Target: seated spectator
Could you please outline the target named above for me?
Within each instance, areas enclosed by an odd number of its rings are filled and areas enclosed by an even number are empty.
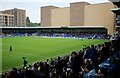
[[[31,70],[25,70],[24,74],[24,78],[36,78],[36,77],[33,71]]]
[[[108,42],[105,42],[100,55],[99,60],[101,62],[105,61],[109,56],[110,49],[108,45]]]
[[[78,78],[79,73],[81,69],[80,70],[81,62],[80,64],[81,59],[80,59],[78,54],[77,56],[77,54],[74,50],[71,55],[72,55],[71,62],[71,67],[73,72],[76,78],[77,76]]]

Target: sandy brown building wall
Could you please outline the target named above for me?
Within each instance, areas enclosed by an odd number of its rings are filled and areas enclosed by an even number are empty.
[[[70,24],[70,8],[66,8],[68,7],[64,8],[52,9],[51,16],[51,26],[69,26]]]
[[[41,26],[51,26],[51,10],[59,7],[51,6],[44,6],[46,7],[41,7]]]
[[[85,17],[84,24],[86,26],[91,26],[89,25],[94,26],[105,26],[108,30],[108,34],[112,34],[114,32],[115,28],[114,24],[115,20],[115,16],[114,13],[111,12],[111,9],[115,7],[114,6],[111,2],[107,2],[109,3],[105,3],[90,5],[86,5],[85,8],[85,13],[84,17],[85,15],[84,19]]]
[[[70,6],[70,25],[73,26],[83,26],[84,24],[84,14],[85,10],[84,12],[85,8],[85,4],[86,5],[90,4],[86,2],[78,2],[76,3],[71,3]]]

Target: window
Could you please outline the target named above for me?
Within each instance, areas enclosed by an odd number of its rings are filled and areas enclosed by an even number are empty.
[[[120,20],[120,15],[117,15],[117,19]]]

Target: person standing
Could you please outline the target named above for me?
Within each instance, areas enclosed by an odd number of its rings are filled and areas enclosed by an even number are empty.
[[[23,58],[24,62],[23,63],[25,68],[27,65],[27,60],[24,56]]]
[[[12,45],[10,45],[9,50],[11,53],[12,49]]]
[[[84,34],[82,37],[82,42],[84,38]]]

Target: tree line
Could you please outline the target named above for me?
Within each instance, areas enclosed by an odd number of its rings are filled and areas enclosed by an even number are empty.
[[[42,25],[40,23],[36,23],[30,22],[30,21],[29,17],[26,17],[26,26],[30,27],[34,27]]]

